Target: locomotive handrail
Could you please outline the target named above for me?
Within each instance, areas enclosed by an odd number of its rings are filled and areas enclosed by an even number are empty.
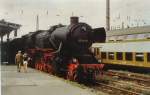
[[[54,48],[56,49],[57,48],[55,44],[54,43],[50,37],[49,40]]]
[[[55,51],[51,53],[55,54],[58,53],[58,51],[59,53],[62,47],[62,42],[61,42],[58,49]]]

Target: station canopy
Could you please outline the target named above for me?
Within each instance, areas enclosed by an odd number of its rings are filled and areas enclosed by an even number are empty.
[[[22,25],[18,24],[7,22],[3,19],[1,20],[0,21],[0,36],[2,37],[6,35],[7,34],[8,34],[13,31],[18,32],[17,31],[21,26]],[[17,37],[17,33],[15,34]]]

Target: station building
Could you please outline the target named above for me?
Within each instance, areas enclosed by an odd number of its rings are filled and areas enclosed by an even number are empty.
[[[139,27],[135,27],[123,29],[111,30],[105,33],[107,33],[107,35],[106,42],[110,42],[125,41],[136,41],[149,40],[150,42],[150,26],[143,26]]]

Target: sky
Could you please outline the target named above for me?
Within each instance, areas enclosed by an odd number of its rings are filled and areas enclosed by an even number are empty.
[[[18,31],[18,36],[21,36],[30,32],[32,32],[36,30],[36,16],[39,15],[39,29],[47,29],[51,26],[60,23],[67,25],[68,25],[70,21],[69,18],[71,16],[79,16],[81,22],[85,22],[92,26],[93,28],[98,27],[105,27],[106,19],[106,0],[0,0],[0,19],[4,19],[7,21],[19,24],[23,25],[22,26]],[[112,28],[117,27],[121,27],[122,22],[126,26],[133,26],[131,27],[137,26],[150,25],[150,8],[149,3],[150,5],[150,0],[110,0],[110,17],[111,26]]]

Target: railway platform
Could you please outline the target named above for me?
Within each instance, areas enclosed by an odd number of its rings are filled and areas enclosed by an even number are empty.
[[[1,68],[1,72],[2,80],[1,78],[2,95],[97,95],[97,93],[87,88],[83,87],[81,87],[73,83],[69,82],[68,82],[65,80],[43,72],[41,72],[37,70],[30,68],[28,68],[28,72],[26,73],[21,72],[17,72],[16,66],[2,65]],[[104,95],[104,93],[100,93],[99,91],[98,95]]]

